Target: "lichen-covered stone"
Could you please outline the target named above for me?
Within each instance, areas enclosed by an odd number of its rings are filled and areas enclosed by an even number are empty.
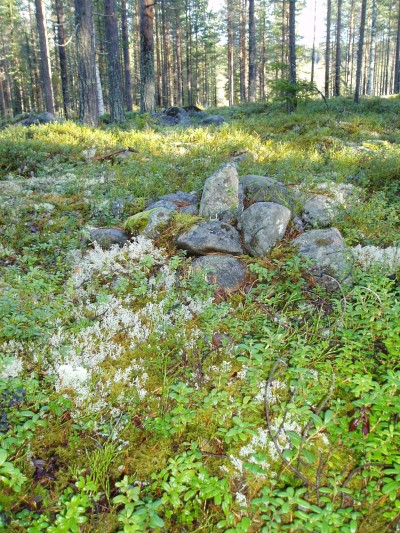
[[[331,228],[327,229],[319,229],[308,231],[304,233],[292,242],[297,247],[300,254],[312,262],[312,266],[311,271],[317,281],[330,290],[335,290],[339,288],[339,284],[347,281],[350,277],[351,267],[351,263],[348,258],[350,254],[340,233],[337,228]]]
[[[264,257],[278,241],[282,239],[285,233],[286,229],[291,217],[291,213],[289,209],[282,205],[270,202],[260,202],[252,205],[242,213],[242,218],[243,238],[245,247],[250,255],[257,257]]]
[[[239,179],[236,167],[234,164],[229,163],[219,169],[211,176],[207,179],[205,183],[201,200],[199,213],[202,217],[210,219],[217,219],[229,223],[236,222],[238,214],[239,198],[238,192],[239,188]]]
[[[106,250],[112,248],[110,247],[114,245],[123,246],[128,240],[128,236],[125,232],[120,229],[116,228],[93,228],[86,231],[87,237],[84,239],[85,243],[92,242],[96,242],[101,248]]]

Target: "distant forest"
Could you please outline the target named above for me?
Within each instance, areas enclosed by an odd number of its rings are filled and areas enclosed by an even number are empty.
[[[277,93],[291,94],[293,107],[300,91],[318,91],[326,97],[352,95],[356,102],[361,95],[387,95],[400,93],[400,0],[326,0],[324,4],[324,21],[317,20],[317,0],[314,5],[314,14],[309,8],[314,45],[310,48],[303,45],[298,37],[298,16],[305,8],[305,0],[227,0],[217,13],[205,0],[0,0],[0,116],[9,117],[35,110],[61,114],[67,118],[79,118],[84,124],[97,125],[99,116],[109,112],[113,122],[123,121],[126,113],[138,106],[142,112],[152,112],[158,107],[189,105],[214,106],[224,102],[230,104],[263,101]],[[316,41],[316,27],[326,25],[326,38],[321,42]],[[316,81],[316,65],[324,65],[324,79]],[[308,65],[307,78],[298,75],[298,64]]]

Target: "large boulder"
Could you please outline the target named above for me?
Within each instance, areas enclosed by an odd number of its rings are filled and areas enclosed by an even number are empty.
[[[96,242],[101,248],[106,250],[110,249],[114,245],[123,246],[128,240],[128,236],[125,232],[120,229],[116,228],[95,228],[87,230],[87,238],[84,239],[85,243],[92,242]]]
[[[337,228],[330,228],[328,229],[319,229],[307,231],[293,241],[293,244],[298,247],[299,253],[312,262],[311,271],[316,280],[330,290],[335,290],[339,288],[339,284],[345,282],[350,278],[351,264],[348,259],[348,251],[341,235]]]
[[[63,119],[52,113],[46,112],[38,114],[32,114],[28,117],[17,124],[19,124],[24,126],[39,125],[47,124],[51,123],[62,122]]]
[[[237,220],[239,203],[239,178],[236,166],[231,162],[222,167],[206,180],[201,200],[199,213],[202,217],[210,219],[217,219],[231,224]]]
[[[290,210],[285,206],[270,202],[259,202],[252,205],[242,213],[242,219],[243,237],[245,246],[249,254],[256,257],[264,257],[278,241],[282,239],[284,235],[291,216]]]
[[[283,183],[269,177],[256,175],[246,175],[240,178],[240,182],[243,188],[245,203],[248,205],[258,202],[271,202],[285,206],[291,209],[293,209],[295,202],[294,196]]]
[[[214,252],[226,253],[234,255],[241,255],[243,251],[240,241],[239,235],[235,228],[225,223],[217,221],[199,223],[194,226],[185,233],[177,238],[177,247],[186,250],[190,253],[196,255],[203,255]]]
[[[209,255],[198,258],[192,262],[192,269],[204,271],[207,277],[208,282],[216,285],[220,288],[231,290],[238,290],[244,285],[246,273],[246,266],[244,262],[234,257],[223,255]]]
[[[160,123],[165,125],[174,126],[176,125],[181,126],[187,126],[191,124],[190,117],[185,109],[177,106],[173,106],[164,110],[162,115],[160,119]]]

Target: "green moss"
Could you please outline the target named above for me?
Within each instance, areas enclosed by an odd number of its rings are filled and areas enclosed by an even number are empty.
[[[143,232],[147,226],[149,222],[150,215],[156,210],[152,209],[147,211],[137,213],[137,214],[133,215],[126,220],[124,224],[124,229],[130,233],[135,236]]]

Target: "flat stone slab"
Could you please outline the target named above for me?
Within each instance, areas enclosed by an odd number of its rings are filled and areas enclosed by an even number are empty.
[[[217,219],[231,224],[237,220],[239,203],[239,178],[236,165],[229,163],[219,169],[211,176],[207,179],[205,183],[201,200],[199,213],[202,217],[210,219]]]
[[[192,262],[192,270],[204,270],[208,282],[216,285],[220,288],[234,291],[239,289],[244,285],[246,273],[246,266],[244,262],[234,257],[226,255],[209,255],[198,258]]]
[[[255,257],[264,257],[278,241],[282,239],[286,231],[286,229],[291,217],[291,213],[289,209],[282,205],[270,202],[260,202],[252,205],[242,213],[242,223],[244,244],[249,254]]]
[[[114,245],[123,246],[128,240],[128,235],[123,231],[117,228],[97,228],[88,230],[89,236],[89,241],[98,243],[101,248],[106,250],[112,248],[110,247]]]
[[[228,224],[217,221],[199,223],[194,226],[185,233],[177,238],[177,247],[186,250],[190,253],[196,255],[203,255],[214,252],[227,253],[234,255],[239,255],[243,254],[243,250],[240,241],[239,235],[235,228]]]
[[[313,266],[311,270],[317,281],[330,290],[335,290],[339,288],[338,283],[342,283],[348,280],[350,276],[351,264],[348,259],[348,250],[342,236],[337,228],[331,228],[327,229],[318,229],[305,232],[294,240],[293,244],[298,247],[299,253],[306,258],[312,260]]]

